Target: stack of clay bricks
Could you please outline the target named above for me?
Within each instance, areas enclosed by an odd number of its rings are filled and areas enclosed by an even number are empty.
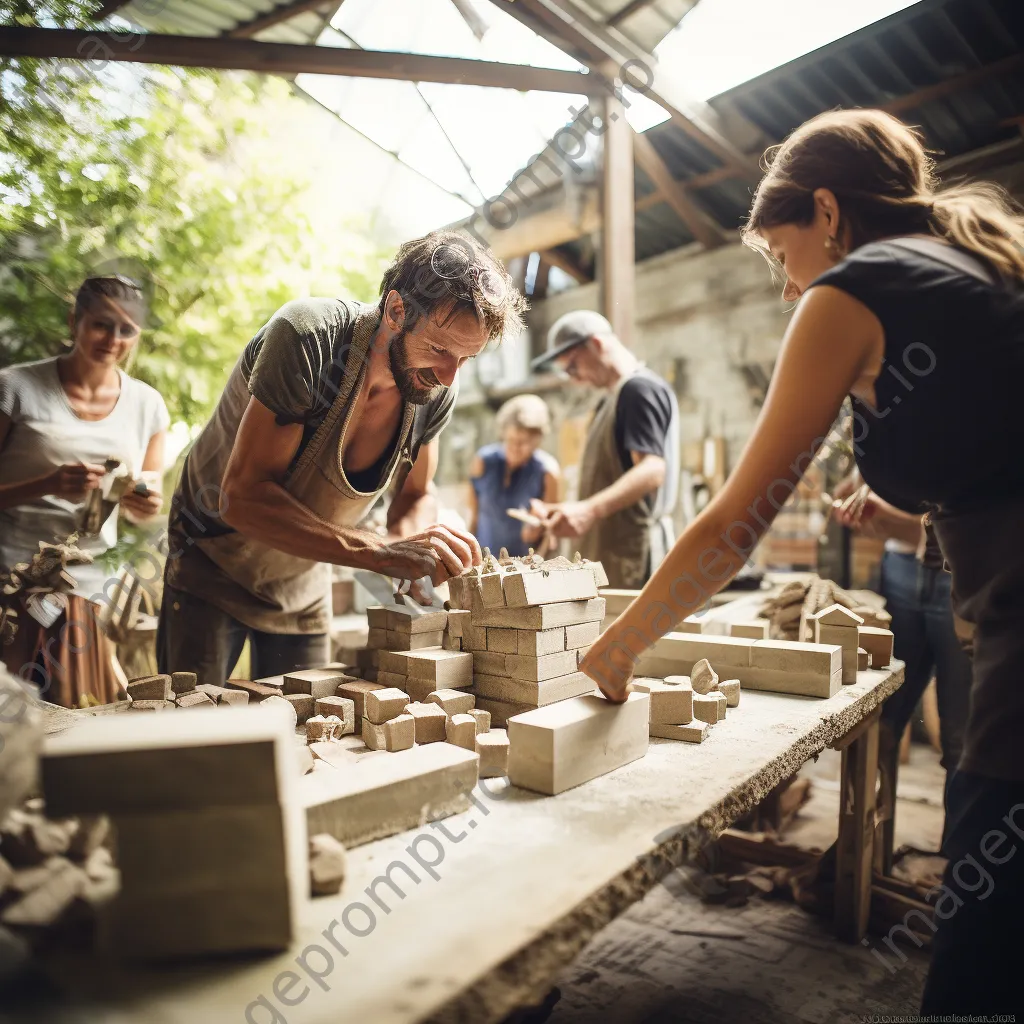
[[[249,695],[241,690],[209,684],[197,684],[197,674],[189,672],[178,672],[171,674],[161,674],[137,678],[129,682],[126,687],[129,702],[128,711],[158,711],[177,708],[191,708],[240,705],[248,703]]]
[[[509,743],[505,730],[491,730],[491,716],[487,711],[476,708],[473,694],[460,689],[442,688],[424,694],[422,700],[411,700],[410,694],[397,687],[385,687],[366,692],[364,701],[361,733],[364,742],[369,749],[394,752],[411,749],[413,745],[446,742],[480,754],[480,776],[486,778],[507,775]]]
[[[459,647],[473,661],[473,687],[478,707],[488,711],[497,725],[505,725],[511,716],[594,691],[593,683],[578,667],[590,644],[599,636],[606,606],[597,589],[607,582],[601,563],[559,558],[543,561],[535,557],[496,560],[488,555],[482,566],[450,581],[451,604],[445,647]]]
[[[639,678],[632,683],[632,689],[650,696],[650,736],[698,743],[702,742],[711,726],[725,719],[728,707],[739,707],[741,685],[738,679],[721,680],[705,658],[693,665],[690,675],[668,675],[663,680],[654,678]]]

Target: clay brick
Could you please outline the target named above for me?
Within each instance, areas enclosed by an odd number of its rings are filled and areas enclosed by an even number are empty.
[[[845,650],[855,650],[858,645],[858,632],[856,626],[838,625],[829,625],[814,621],[814,643],[826,645],[839,645]]]
[[[339,684],[348,681],[352,678],[344,673],[334,669],[312,668],[285,674],[283,684],[283,694],[307,694],[317,698],[334,695]]]
[[[172,680],[170,675],[161,674],[144,677],[128,682],[126,687],[128,695],[132,700],[151,701],[163,701],[173,698]]]
[[[463,627],[463,651],[486,651],[487,636],[486,632],[486,628],[472,624],[465,624]]]
[[[370,628],[368,632],[368,646],[380,650],[388,649],[388,637],[386,629],[378,628]]]
[[[473,652],[473,660],[474,678],[480,674],[503,676],[509,676],[506,664],[506,655],[501,653],[485,651]]]
[[[411,715],[405,713],[387,721],[383,726],[385,733],[387,751],[394,752],[411,749],[415,742],[415,721]]]
[[[335,738],[355,733],[355,702],[349,698],[333,696],[316,699],[315,706],[316,714],[325,717],[336,716],[341,722],[340,728],[336,729]]]
[[[406,692],[408,678],[407,675],[388,671],[381,669],[378,673],[376,681],[378,685],[387,688],[395,688]]]
[[[648,695],[634,692],[621,704],[614,704],[600,697],[590,695],[578,697],[521,714],[509,720],[508,729],[510,744],[509,779],[515,785],[550,795],[555,795],[644,756],[649,744],[650,699]]]
[[[868,652],[863,648],[858,648],[857,654],[858,656],[858,671],[862,671],[868,669],[870,664],[870,658]]]
[[[578,655],[576,651],[566,651],[537,658],[514,655],[506,655],[506,670],[512,678],[525,681],[538,681],[574,673],[578,668]]]
[[[727,696],[719,690],[716,690],[707,695],[716,699],[718,707],[718,721],[723,721],[726,716],[728,704]]]
[[[842,665],[841,647],[836,646],[784,641],[766,640],[768,641],[754,641],[751,650],[751,667],[785,672],[802,673],[812,673],[826,678],[836,671],[841,671]]]
[[[409,695],[405,692],[396,688],[390,687],[368,692],[364,699],[364,717],[374,724],[383,724],[401,715],[409,702]]]
[[[711,695],[703,695],[694,693],[693,698],[692,712],[694,718],[710,725],[717,723],[719,719],[719,706],[718,697]]]
[[[211,695],[195,689],[190,692],[186,692],[180,695],[174,702],[177,707],[184,709],[200,707],[216,707],[216,700]]]
[[[600,622],[605,618],[606,602],[603,597],[582,601],[573,601],[523,608],[490,609],[481,613],[473,613],[472,621],[475,627],[503,627],[528,630],[541,631],[592,621]]]
[[[536,657],[563,652],[566,648],[566,630],[563,626],[556,629],[543,631],[521,630],[513,631],[517,638],[516,651],[511,653],[516,653],[523,656]]]
[[[516,630],[497,627],[492,627],[486,629],[487,639],[487,651],[504,654],[516,654],[518,650],[518,634]]]
[[[386,629],[406,634],[441,633],[448,626],[448,613],[443,610],[427,610],[417,613],[407,610],[407,606],[398,606],[388,609],[387,624]]]
[[[849,609],[837,604],[833,604],[808,617],[808,620],[823,625],[848,626],[858,627],[864,624],[864,619]]]
[[[858,630],[858,646],[868,651],[872,669],[878,669],[889,665],[893,656],[893,631],[876,627],[860,626]]]
[[[447,632],[444,632],[441,645],[443,650],[462,651],[462,638],[458,636],[454,636]]]
[[[284,699],[292,703],[296,711],[297,721],[299,725],[304,725],[308,718],[313,716],[315,709],[315,698],[308,694],[283,694]]]
[[[175,672],[171,674],[171,687],[174,694],[179,696],[192,691],[196,689],[197,679],[197,674],[193,672]]]
[[[476,745],[477,727],[475,718],[468,714],[455,714],[447,719],[446,726],[446,738],[448,742],[466,749],[476,751]]]
[[[331,835],[325,833],[309,836],[309,858],[310,890],[311,896],[331,895],[339,892],[345,876],[346,866],[346,854],[345,847]]]
[[[409,694],[411,701],[423,702],[428,701],[429,694],[435,690],[436,685],[433,681],[416,679],[407,677],[404,686],[399,687]]]
[[[249,703],[256,703],[273,696],[281,696],[281,689],[255,681],[229,679],[226,683],[226,688],[237,690],[247,693]]]
[[[489,712],[485,710],[477,708],[473,708],[467,713],[473,717],[476,723],[477,735],[487,733],[490,729],[491,717]]]
[[[407,706],[406,711],[414,720],[415,744],[442,742],[446,741],[446,722],[448,717],[442,707],[434,703],[412,702]]]
[[[367,608],[367,613],[368,627],[371,629],[377,629],[386,630],[388,627],[388,609],[382,606],[373,606]]]
[[[592,599],[599,595],[594,573],[581,569],[565,569],[546,572],[538,570],[507,574],[503,580],[504,604],[510,608],[569,602]]]
[[[354,705],[354,713],[356,721],[360,721],[364,716],[364,698],[366,693],[372,691],[385,688],[378,683],[358,681],[340,684],[336,691],[336,696],[352,700]]]
[[[719,671],[728,670],[728,675],[739,675],[734,669],[750,666],[751,652],[756,641],[741,638],[702,634],[696,635],[674,632],[665,635],[640,657],[636,666],[637,673],[648,676],[665,677],[669,675],[688,673],[697,661],[705,658]]]
[[[381,651],[379,657],[378,670],[385,671],[393,674],[408,675],[408,658],[410,652],[404,651]]]
[[[503,701],[477,696],[477,706],[489,712],[492,722],[492,732],[496,726],[504,728],[510,719],[518,715],[534,709],[534,706],[524,703]]]
[[[755,639],[769,639],[770,622],[766,619],[757,619],[752,621],[731,623],[730,626],[730,636],[737,637]]]
[[[452,689],[437,689],[428,695],[427,701],[441,707],[449,717],[458,714],[465,714],[475,706],[476,700],[474,694]]]
[[[693,716],[693,690],[688,686],[670,685],[658,680],[647,680],[651,703],[651,724],[685,724],[691,721]]]
[[[694,743],[701,743],[708,733],[710,728],[708,723],[696,719],[687,724],[650,724],[650,735],[654,737],[684,741]]]
[[[374,648],[365,647],[363,648],[357,648],[354,653],[356,665],[361,669],[379,668],[380,651]]]
[[[508,775],[508,769],[510,746],[507,731],[503,729],[493,729],[488,732],[476,735],[476,751],[480,757],[479,777],[484,779],[504,777]]]
[[[128,711],[135,712],[151,712],[164,711],[170,709],[175,709],[176,705],[173,701],[161,700],[133,700],[128,707]]]
[[[471,654],[438,650],[412,652],[409,656],[407,663],[409,677],[433,681],[436,688],[454,688],[473,685],[473,658]]]
[[[441,648],[444,634],[442,630],[419,633],[405,633],[394,630],[386,630],[386,649],[394,651],[412,651],[436,648]]]
[[[737,707],[739,704],[741,689],[740,681],[735,678],[730,680],[720,681],[718,685],[718,691],[722,693],[726,698],[728,707]]]
[[[307,719],[305,726],[307,743],[312,743],[321,741],[325,739],[326,735],[327,722],[325,717],[319,714],[317,714]]]
[[[452,610],[448,612],[448,620],[447,629],[451,636],[460,638],[464,635],[463,631],[465,625],[471,625],[471,612],[467,610]]]
[[[573,672],[541,681],[535,681],[480,674],[476,675],[474,689],[479,696],[506,702],[526,704],[531,707],[540,707],[573,697],[593,693],[595,689],[594,681],[581,672]]]
[[[852,650],[842,649],[842,681],[845,686],[857,682],[857,677],[859,657],[857,649]]]
[[[567,650],[589,647],[601,635],[601,622],[591,622],[572,625],[565,628],[565,646]]]

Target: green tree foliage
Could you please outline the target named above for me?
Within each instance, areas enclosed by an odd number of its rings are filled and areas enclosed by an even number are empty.
[[[294,115],[309,116],[309,108],[282,80],[230,73],[201,73],[145,66],[10,59],[0,61],[0,366],[58,353],[66,342],[68,305],[81,281],[90,274],[120,272],[141,280],[148,293],[150,315],[132,372],[162,392],[174,419],[197,425],[206,419],[243,345],[275,309],[290,299],[314,293],[368,300],[375,299],[385,256],[351,226],[321,223],[300,156],[274,138],[274,130]],[[50,3],[44,20],[37,5],[22,0],[14,21],[83,26],[89,4]]]

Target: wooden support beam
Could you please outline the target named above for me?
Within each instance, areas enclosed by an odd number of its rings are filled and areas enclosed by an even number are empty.
[[[12,27],[0,27],[0,56],[93,60],[246,70],[268,74],[289,75],[305,73],[420,82],[430,82],[589,95],[604,88],[596,76],[560,70],[466,59],[320,46],[260,42],[255,40],[147,34],[141,47],[138,34],[130,33]]]
[[[327,0],[295,0],[291,3],[282,5],[222,33],[222,37],[240,39],[250,38],[262,31],[289,20],[301,14],[327,6]]]
[[[961,91],[994,77],[1014,72],[1024,67],[1024,53],[1019,52],[1003,59],[923,88],[880,105],[879,109],[895,114],[908,110],[915,109],[929,102]]]
[[[633,133],[633,147],[637,163],[653,183],[664,200],[681,219],[695,238],[708,249],[715,248],[725,243],[727,239],[723,231],[699,206],[689,195],[683,184],[675,179],[647,135],[643,133]]]
[[[610,26],[617,26],[636,13],[649,6],[655,1],[653,0],[631,0],[624,7],[607,18],[605,23]]]
[[[543,263],[557,268],[570,276],[579,283],[587,283],[592,279],[591,275],[581,266],[565,254],[555,249],[547,249],[540,252],[540,256]]]
[[[626,120],[622,102],[614,96],[605,97],[602,118],[606,129],[603,137],[602,170],[602,223],[599,264],[599,275],[602,313],[609,321],[620,340],[628,346],[632,344],[635,310],[635,237],[633,132]]]

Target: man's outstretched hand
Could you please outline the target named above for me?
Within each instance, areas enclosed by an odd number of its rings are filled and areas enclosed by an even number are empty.
[[[436,586],[482,562],[482,553],[478,542],[472,534],[450,527],[435,525],[419,533],[390,541],[374,553],[373,571],[400,579],[417,580],[427,575]]]

